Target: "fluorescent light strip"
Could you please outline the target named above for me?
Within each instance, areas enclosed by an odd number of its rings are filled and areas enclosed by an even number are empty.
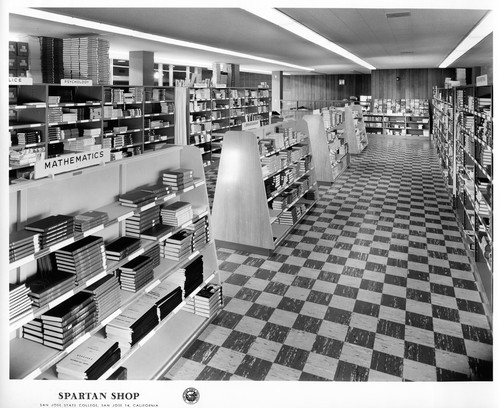
[[[122,35],[133,37],[141,39],[183,47],[191,48],[209,52],[218,53],[241,58],[246,58],[272,64],[279,65],[306,71],[315,71],[310,67],[306,67],[275,60],[238,52],[175,39],[124,28],[107,24],[71,17],[65,16],[58,14],[27,8],[13,8],[8,12],[19,15],[51,21],[57,23],[67,24]]]
[[[285,14],[278,10],[273,8],[262,8],[242,8],[246,11],[262,18],[307,40],[332,52],[348,59],[362,66],[371,70],[375,70],[376,68],[370,64],[336,44],[289,17]]]
[[[261,74],[272,75],[272,73],[271,71],[255,69],[251,68],[245,68],[244,66],[240,66],[240,72],[256,73]]]
[[[491,10],[472,30],[468,35],[447,57],[439,66],[439,68],[446,68],[468,51],[482,40],[488,35],[493,32],[494,23],[493,14]]]

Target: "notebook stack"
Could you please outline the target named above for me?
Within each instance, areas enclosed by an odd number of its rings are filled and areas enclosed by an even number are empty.
[[[74,219],[72,216],[60,215],[53,215],[32,223],[27,224],[25,227],[26,230],[40,233],[39,242],[41,249],[47,248],[56,243],[64,240],[74,235]]]
[[[141,188],[142,191],[149,193],[154,194],[157,199],[160,199],[170,194],[171,194],[172,190],[171,188],[162,184],[155,184],[157,185],[152,185],[144,187]]]
[[[119,261],[123,259],[137,251],[140,247],[141,243],[140,239],[131,237],[124,236],[118,238],[114,240],[110,243],[106,245],[105,249],[106,253],[106,259],[114,261]]]
[[[155,201],[156,197],[154,193],[149,192],[137,189],[138,190],[133,190],[124,194],[119,197],[119,201],[122,205],[135,208],[140,207]]]
[[[152,264],[153,268],[155,268],[160,265],[160,246],[161,245],[157,244],[152,246],[148,251],[145,251],[143,255],[152,259]]]
[[[120,284],[117,276],[109,275],[105,276],[82,291],[91,294],[96,307],[96,314],[97,322],[100,323],[119,308],[121,303],[120,292]]]
[[[193,214],[192,203],[182,201],[178,201],[161,207],[161,213],[162,224],[176,227],[180,226],[193,219]]]
[[[193,291],[203,283],[203,259],[202,255],[198,255],[190,264],[185,267],[185,278],[184,291],[185,297],[189,296]]]
[[[121,354],[119,347],[118,342],[109,339],[94,337],[90,338],[77,347],[69,354],[56,364],[56,370],[58,378],[62,380],[96,380],[115,364],[120,360]]]
[[[29,288],[24,283],[20,284],[9,284],[9,319],[11,320],[17,317],[25,314],[31,310],[32,301],[29,296]]]
[[[29,295],[35,307],[43,307],[53,300],[63,295],[73,289],[75,285],[75,275],[71,273],[54,270],[50,270],[49,272],[38,275],[28,280],[26,284],[30,290]]]
[[[119,315],[106,325],[106,338],[119,342],[119,346],[123,354],[155,328],[159,322],[156,305],[152,302],[150,298],[143,296],[127,308]]]
[[[185,229],[191,233],[191,241],[192,251],[195,252],[200,250],[208,243],[210,238],[209,236],[208,217],[204,216],[205,217],[199,218]]]
[[[11,263],[31,255],[40,250],[40,243],[39,245],[40,234],[33,232],[24,230],[20,230],[9,235],[9,260]]]
[[[221,285],[215,284],[208,284],[195,295],[193,299],[194,307],[194,313],[203,317],[212,318],[221,307],[223,302],[222,293],[222,289]]]
[[[42,344],[43,344],[43,324],[41,319],[37,318],[25,324],[22,329],[22,334],[23,338]]]
[[[126,235],[129,236],[139,238],[142,232],[160,224],[160,210],[158,206],[154,206],[135,215],[131,217],[126,219],[125,226]]]
[[[42,315],[41,317],[43,324],[43,344],[59,350],[63,350],[85,333],[93,329],[96,324],[96,307],[91,294],[87,293],[79,292]]]
[[[181,230],[168,238],[162,242],[160,250],[161,256],[165,258],[170,260],[179,261],[183,259],[188,256],[192,253],[192,233],[186,230]]]
[[[164,281],[149,292],[146,296],[150,297],[156,306],[157,308],[158,317],[160,321],[166,317],[182,302],[183,298],[183,292],[180,286],[174,282],[168,280]]]
[[[192,169],[180,168],[179,169],[171,170],[163,172],[163,184],[170,187],[174,191],[179,191],[194,185],[193,173]]]
[[[98,236],[87,236],[55,252],[55,256],[58,270],[75,274],[75,283],[78,285],[83,283],[87,280],[106,270],[107,266],[103,238]]]
[[[120,288],[130,292],[136,292],[145,285],[153,280],[154,276],[153,259],[143,255],[141,255],[136,257],[119,268]]]
[[[42,81],[44,83],[60,83],[60,80],[64,78],[63,49],[63,40],[58,38],[40,37],[41,59]]]
[[[75,231],[83,233],[84,232],[92,229],[98,226],[103,225],[107,223],[109,218],[107,212],[95,211],[91,210],[78,215],[74,216],[75,227]]]

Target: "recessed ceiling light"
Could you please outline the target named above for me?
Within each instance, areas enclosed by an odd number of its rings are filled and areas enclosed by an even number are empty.
[[[296,35],[352,61],[362,66],[371,70],[375,70],[376,68],[370,64],[338,45],[329,40],[288,16],[284,13],[274,8],[257,7],[243,8],[244,10],[270,22]]]

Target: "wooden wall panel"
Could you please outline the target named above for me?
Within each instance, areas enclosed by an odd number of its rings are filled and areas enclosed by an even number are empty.
[[[432,99],[432,88],[436,86],[440,87],[444,86],[444,81],[446,77],[455,78],[455,69],[437,69],[406,69],[378,70],[372,71],[371,92],[372,98],[397,99],[411,99],[415,98],[422,99]],[[399,77],[399,81],[395,78]]]
[[[272,78],[271,74],[267,75],[268,74],[263,74],[243,72],[240,71],[240,82],[239,87],[256,87],[262,82],[267,82],[270,88],[272,84]]]
[[[288,100],[300,100],[304,101],[313,100],[342,100],[351,96],[370,95],[371,89],[371,75],[365,74],[351,75],[298,75],[284,76],[283,83],[283,99]],[[339,85],[339,79],[344,79],[345,85]]]

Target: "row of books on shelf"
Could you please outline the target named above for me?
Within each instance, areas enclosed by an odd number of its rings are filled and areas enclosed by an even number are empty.
[[[90,332],[119,309],[121,305],[120,288],[121,274],[106,275],[92,285],[45,312],[39,317],[25,324],[22,333],[24,338],[62,351],[84,334]],[[107,323],[106,328],[106,337],[118,341],[121,351],[126,352],[164,319],[188,296],[203,283],[203,257],[199,255],[184,268],[177,269],[163,281],[147,292],[143,294]],[[16,296],[21,296],[23,290],[17,289]]]
[[[371,111],[375,114],[380,113],[389,114],[393,113],[412,114],[418,116],[429,116],[429,103],[428,99],[386,99],[376,98],[372,100],[372,107]]]

